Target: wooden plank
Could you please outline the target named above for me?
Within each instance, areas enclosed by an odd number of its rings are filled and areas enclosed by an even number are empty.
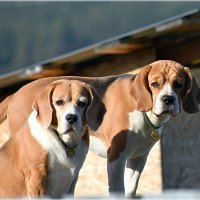
[[[183,64],[188,64],[197,59],[200,58],[200,35],[199,37],[189,38],[185,40],[181,40],[174,43],[169,44],[164,46],[161,46],[157,48],[157,59],[167,59],[174,60]]]

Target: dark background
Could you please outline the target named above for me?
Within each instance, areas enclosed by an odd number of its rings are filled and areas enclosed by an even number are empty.
[[[190,1],[186,2],[131,2],[107,2],[102,2],[0,2],[0,75],[18,68],[22,68],[35,63],[60,55],[73,51],[78,49],[125,33],[177,15],[200,7],[200,2],[194,2]]]

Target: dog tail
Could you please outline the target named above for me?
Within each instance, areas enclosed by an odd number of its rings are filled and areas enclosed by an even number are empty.
[[[11,99],[13,95],[11,95],[7,97],[0,103],[0,123],[1,123],[6,119],[7,115],[7,110]]]

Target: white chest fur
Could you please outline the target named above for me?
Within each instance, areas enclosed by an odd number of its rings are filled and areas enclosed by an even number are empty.
[[[44,129],[38,122],[36,118],[37,112],[33,111],[30,115],[29,120],[28,118],[29,127],[33,136],[43,147],[48,153],[48,158],[49,166],[47,176],[46,185],[46,189],[45,193],[49,196],[56,198],[62,197],[64,195],[69,192],[71,184],[72,184],[84,162],[88,149],[83,139],[76,148],[75,156],[69,157],[67,156],[65,150],[57,136],[49,130]]]
[[[137,111],[132,111],[134,112],[129,113],[129,130],[127,134],[126,153],[128,157],[136,157],[141,156],[148,153],[152,147],[155,143],[152,139],[151,137],[151,133],[153,129],[146,123],[143,116],[141,112]],[[161,133],[161,129],[157,131],[159,131],[160,135]]]
[[[73,181],[75,181],[82,166],[86,156],[88,149],[83,140],[76,148],[76,150],[75,155],[71,157],[67,157],[68,163],[71,165],[60,163],[55,154],[51,152],[49,155],[51,164],[48,172],[46,189],[46,193],[52,197],[56,197],[59,198],[66,194],[70,191]]]
[[[102,139],[98,139],[100,138],[94,136],[90,136],[90,144],[89,149],[96,154],[104,158],[108,157],[107,156],[107,148],[105,144],[100,140]]]

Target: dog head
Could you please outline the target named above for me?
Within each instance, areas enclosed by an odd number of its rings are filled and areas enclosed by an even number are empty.
[[[86,124],[94,131],[96,131],[102,122],[105,111],[105,108],[103,103],[95,91],[92,87],[80,81],[70,80],[60,80],[54,82],[43,89],[36,99],[32,105],[33,109],[37,111],[37,119],[41,125],[45,128],[52,129],[56,131],[58,135],[64,143],[69,143],[71,139],[80,139],[83,135],[85,131]]]
[[[199,111],[200,88],[197,84],[195,78],[191,74],[188,68],[184,67],[178,63],[173,61],[167,60],[161,60],[153,63],[147,66],[143,67],[136,77],[131,85],[131,94],[134,99],[136,103],[136,109],[140,111],[146,112],[151,110],[155,115],[159,116],[164,115],[173,116],[177,116],[181,111],[181,104],[186,112],[191,114]]]

